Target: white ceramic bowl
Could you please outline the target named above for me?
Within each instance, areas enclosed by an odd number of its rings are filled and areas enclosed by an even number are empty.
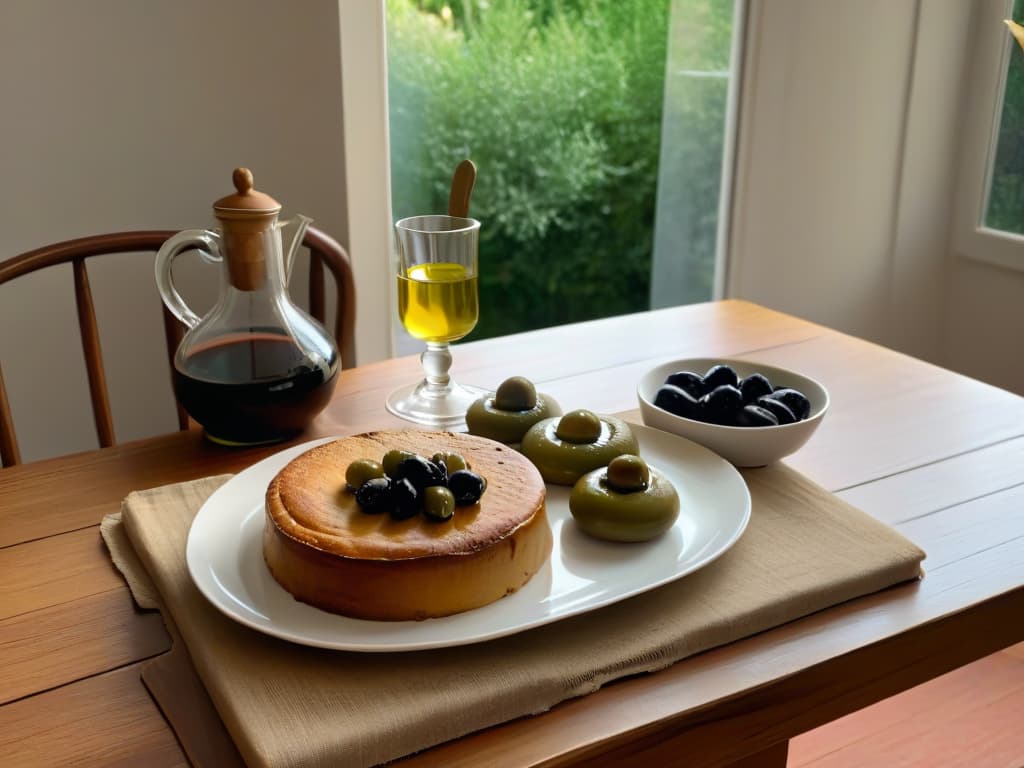
[[[637,392],[643,423],[649,426],[685,437],[712,450],[737,467],[757,467],[773,463],[793,453],[803,446],[820,424],[828,408],[829,397],[825,387],[815,380],[792,371],[753,361],[722,358],[692,358],[665,362],[647,372],[638,383]],[[741,379],[757,371],[767,377],[774,387],[791,387],[803,393],[810,402],[810,413],[807,419],[787,425],[764,427],[738,427],[717,425],[680,417],[654,405],[657,392],[670,374],[679,371],[691,371],[703,376],[714,364],[728,364]]]

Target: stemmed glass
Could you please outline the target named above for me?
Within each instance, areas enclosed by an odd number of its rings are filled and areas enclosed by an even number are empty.
[[[478,320],[478,246],[480,222],[471,218],[447,215],[425,215],[402,219],[395,224],[396,239],[395,262],[400,320],[410,335],[426,342],[426,349],[420,357],[425,376],[418,384],[401,387],[390,394],[386,403],[387,410],[402,418],[432,428],[455,430],[465,428],[465,410],[484,390],[457,384],[448,374],[452,361],[450,343],[462,338],[472,331]]]

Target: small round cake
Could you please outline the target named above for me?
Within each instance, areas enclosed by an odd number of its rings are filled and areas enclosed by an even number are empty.
[[[493,440],[462,434],[408,430],[372,432],[336,440],[311,449],[291,461],[273,478],[266,493],[266,521],[263,540],[264,558],[273,577],[298,600],[337,614],[376,620],[417,620],[450,615],[486,605],[521,588],[543,565],[551,552],[552,535],[546,518],[544,481],[532,463],[515,451]],[[420,515],[404,520],[363,512],[345,483],[346,468],[356,459],[378,459],[393,448],[427,456],[446,451],[461,454],[488,485],[477,503],[457,508],[451,519],[440,523]]]
[[[534,424],[523,437],[520,450],[539,470],[544,480],[554,484],[572,486],[583,475],[592,470],[605,466],[617,456],[625,454],[639,454],[639,445],[627,423],[613,416],[597,414],[581,409],[561,416],[545,419]]]
[[[570,513],[583,531],[596,538],[621,542],[644,542],[661,535],[671,528],[678,516],[680,504],[678,494],[671,481],[659,471],[650,467],[639,456],[626,454],[616,457],[607,467],[596,469],[582,476],[573,487],[569,500]]]
[[[537,392],[533,383],[524,377],[515,376],[505,380],[494,393],[485,394],[472,403],[466,412],[466,424],[470,433],[510,444],[519,443],[527,431],[540,420],[561,415],[561,407],[551,396]]]

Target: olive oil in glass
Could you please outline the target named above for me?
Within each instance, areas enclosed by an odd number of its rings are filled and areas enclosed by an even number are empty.
[[[397,274],[399,318],[406,330],[415,338],[430,342],[449,342],[464,338],[475,326],[479,317],[477,276],[468,274],[466,268],[460,264],[450,263],[436,263],[411,266],[404,274]]]

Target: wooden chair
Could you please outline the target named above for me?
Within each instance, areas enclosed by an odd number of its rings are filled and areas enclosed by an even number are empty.
[[[0,285],[20,276],[48,267],[71,262],[73,268],[76,304],[97,435],[102,448],[116,443],[93,301],[85,261],[91,257],[119,253],[155,253],[175,231],[132,231],[96,235],[49,245],[0,262]],[[350,258],[342,246],[323,232],[310,226],[302,242],[310,251],[309,298],[310,314],[333,330],[339,349],[342,369],[355,366],[355,288]],[[0,468],[20,464],[20,455],[2,372],[0,367]],[[162,306],[168,359],[173,366],[173,356],[184,334],[184,327],[166,308]],[[330,272],[336,284],[338,300],[333,328],[325,323],[325,269]],[[178,420],[180,429],[188,429],[188,416],[178,405]]]

